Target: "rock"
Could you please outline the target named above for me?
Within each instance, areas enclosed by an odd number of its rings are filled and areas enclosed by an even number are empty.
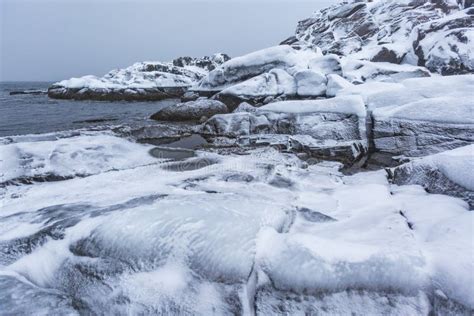
[[[385,46],[381,46],[377,53],[371,58],[371,61],[376,62],[387,62],[392,63],[399,64],[402,62],[403,58],[405,55],[404,54],[400,55],[395,51],[390,49]]]
[[[181,98],[181,102],[195,101],[196,100],[200,97],[199,94],[193,91],[186,91]]]
[[[244,112],[216,115],[203,124],[202,133],[215,136],[224,136],[237,137],[257,134],[260,139],[262,134],[286,136],[278,142],[287,149],[296,152],[303,152],[313,159],[340,161],[349,166],[362,160],[367,152],[367,142],[365,125],[366,115],[365,107],[361,97],[353,96],[321,100],[301,101],[284,101],[271,103],[260,108],[252,113]],[[253,140],[248,143],[257,145]],[[263,143],[271,144],[271,140]]]
[[[237,113],[216,115],[209,119],[203,126],[202,133],[207,134],[219,136],[227,136],[234,137],[242,135],[250,135],[250,120],[254,117],[250,113],[242,112],[241,113]]]
[[[189,88],[204,77],[208,72],[228,59],[228,55],[220,54],[209,57],[204,57],[199,59],[187,57],[179,58],[170,63],[154,62],[141,62],[124,69],[113,70],[101,78],[94,76],[86,76],[79,78],[73,78],[53,84],[48,90],[48,95],[52,98],[63,99],[113,101],[121,100],[132,101],[152,101],[182,97]]]
[[[343,77],[353,83],[361,83],[369,81],[375,81],[396,82],[410,78],[431,77],[430,73],[426,68],[422,67],[407,65],[400,65],[388,63],[379,63],[355,59],[347,57],[349,58],[344,58],[343,73]]]
[[[302,208],[298,208],[298,210],[297,210],[302,216],[305,220],[312,222],[331,222],[336,221],[335,219],[331,217],[320,212],[309,209],[309,208],[304,207]]]
[[[471,209],[474,208],[474,174],[470,171],[474,170],[474,145],[467,146],[417,159],[393,169],[389,170],[389,172],[392,182],[398,185],[414,184],[423,186],[429,193],[440,194],[445,194],[461,198],[468,203]]]
[[[328,74],[335,74],[342,75],[342,67],[341,62],[339,57],[333,54],[329,54],[324,56],[311,59],[309,63],[309,68],[321,74],[327,75]]]
[[[242,56],[234,58],[212,71],[204,78],[195,89],[197,91],[221,91],[230,86],[242,82],[259,75],[269,72],[273,69],[280,69],[287,72],[293,69],[302,69],[307,68],[307,63],[311,58],[320,57],[320,53],[309,50],[296,50],[287,45],[282,45],[264,49]]]
[[[233,112],[234,113],[239,113],[243,112],[252,113],[256,113],[258,109],[258,108],[253,106],[246,102],[242,102]]]
[[[395,156],[402,155],[412,157],[427,155],[467,145],[474,142],[474,121],[471,114],[474,110],[474,106],[470,98],[460,98],[447,97],[443,98],[436,98],[409,103],[405,105],[397,107],[380,108],[373,112],[374,121],[373,132],[375,150]]]
[[[336,74],[329,74],[331,75],[327,75],[327,81],[326,96],[329,97],[335,97],[338,91],[345,89],[351,88],[353,85],[348,81],[340,76]]]
[[[392,89],[379,91],[366,96],[368,108],[373,112],[373,135],[376,151],[386,153],[393,156],[403,155],[411,157],[432,154],[467,145],[474,141],[474,120],[472,116],[474,112],[474,105],[469,95],[474,88],[474,75],[441,78],[412,79],[403,81],[401,85],[395,85]]]
[[[304,70],[296,73],[294,78],[296,79],[297,91],[297,95],[301,97],[315,97],[322,96],[326,94],[326,90],[327,80],[326,76],[311,70]]]
[[[437,20],[421,25],[418,29],[417,39],[415,43],[415,52],[418,58],[418,63],[427,67],[430,71],[440,73],[444,75],[449,75],[470,73],[474,73],[474,55],[471,50],[474,45],[474,9],[468,9],[442,19]]]
[[[295,79],[282,69],[273,69],[266,73],[259,75],[240,83],[236,84],[225,89],[216,96],[216,98],[222,101],[232,109],[236,107],[236,100],[246,101],[247,100],[251,100],[255,103],[268,97],[283,95],[286,96],[296,96],[296,84]]]
[[[320,47],[323,53],[350,56],[359,59],[400,64],[410,64],[416,66],[425,66],[431,71],[443,74],[455,74],[472,73],[474,69],[474,57],[471,50],[473,39],[473,11],[471,7],[472,1],[441,0],[431,1],[424,0],[418,1],[408,1],[389,0],[385,1],[354,1],[350,3],[343,2],[317,12],[312,17],[299,22],[295,36],[286,42],[296,47]]]
[[[211,117],[216,114],[227,113],[229,112],[225,104],[221,102],[215,100],[203,99],[198,99],[200,100],[185,102],[187,103],[180,103],[167,107],[152,115],[151,118],[155,120],[168,121],[188,121],[192,120],[199,121],[203,116],[207,117]]]

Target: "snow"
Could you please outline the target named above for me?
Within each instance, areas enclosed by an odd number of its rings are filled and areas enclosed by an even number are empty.
[[[304,70],[296,73],[295,78],[297,82],[297,95],[305,97],[309,96],[314,97],[320,96],[324,96],[326,93],[327,78],[320,73],[310,70]]]
[[[412,186],[394,186],[389,184],[383,170],[348,176],[341,175],[337,162],[304,167],[296,157],[265,148],[251,151],[246,155],[219,155],[208,153],[197,153],[201,157],[219,162],[196,170],[176,172],[148,162],[147,147],[105,134],[72,137],[14,144],[28,148],[42,158],[45,154],[35,147],[64,148],[64,158],[76,152],[96,152],[82,162],[67,158],[57,169],[70,174],[75,168],[101,162],[85,170],[95,175],[56,182],[2,187],[4,195],[0,212],[0,232],[2,247],[9,247],[23,239],[8,239],[27,235],[35,241],[35,232],[51,227],[64,232],[63,237],[33,244],[31,252],[18,253],[8,259],[0,252],[1,265],[0,273],[23,276],[40,289],[60,290],[69,299],[81,299],[89,310],[107,309],[113,311],[127,308],[131,311],[209,313],[209,307],[221,313],[231,313],[239,303],[245,311],[253,311],[252,293],[269,295],[278,301],[278,291],[292,290],[293,295],[308,295],[317,306],[318,294],[338,299],[341,310],[353,299],[364,301],[375,309],[376,303],[387,291],[398,297],[397,309],[422,308],[432,290],[439,289],[451,299],[473,308],[473,295],[466,280],[472,280],[472,214],[460,199],[429,194]],[[325,222],[309,221],[297,211],[305,207],[336,219]],[[135,163],[123,164],[120,159],[124,151]],[[109,154],[101,145],[119,157],[102,163]],[[448,155],[466,159],[464,150]],[[71,143],[71,147],[62,147],[64,138]],[[17,300],[10,299],[7,306],[16,306]],[[257,309],[268,303],[256,300]],[[455,166],[448,166],[456,175],[459,169]],[[407,221],[414,223],[412,231]],[[115,172],[107,172],[113,165]],[[64,225],[72,220],[72,226]]]
[[[296,50],[287,45],[280,45],[260,50],[246,55],[234,58],[226,62],[219,67],[209,73],[199,84],[196,88],[198,90],[222,90],[231,85],[244,81],[250,77],[254,77],[267,72],[275,68],[284,70],[292,76],[296,70],[307,69],[309,61],[314,58],[321,56],[321,52],[315,52],[312,50]]]
[[[342,77],[336,74],[329,74],[331,75],[327,75],[327,85],[326,96],[329,97],[333,97],[337,95],[338,91],[345,89],[349,89],[353,87],[353,85],[348,81]]]
[[[354,114],[360,117],[366,117],[366,112],[363,100],[360,96],[343,96],[329,99],[315,100],[291,101],[284,101],[272,103],[259,108],[262,111],[278,112],[289,113],[301,113],[322,112],[326,112],[350,114]]]
[[[267,73],[254,77],[243,82],[232,86],[223,90],[221,93],[240,96],[255,97],[261,97],[279,95],[296,95],[296,86],[295,79],[282,69],[272,69]]]
[[[29,141],[0,145],[0,168],[1,182],[18,179],[52,175],[64,177],[89,175],[117,169],[130,168],[137,166],[156,163],[148,154],[150,147],[136,144],[116,136],[96,133],[96,134],[64,138],[55,140]]]
[[[132,93],[138,89],[146,89],[176,87],[189,87],[205,76],[209,71],[209,65],[216,66],[221,64],[226,60],[225,55],[220,53],[209,57],[205,57],[198,59],[188,58],[179,58],[171,62],[158,62],[154,61],[140,62],[134,64],[126,68],[113,70],[102,77],[98,77],[90,75],[79,78],[73,78],[53,84],[53,87],[62,87],[70,89],[111,90],[119,90],[132,89],[128,92]],[[174,65],[179,64],[179,66]]]
[[[374,110],[378,108],[390,106],[394,108],[403,105],[419,101],[423,104],[429,100],[436,102],[435,98],[461,98],[465,100],[474,97],[474,75],[460,75],[458,76],[419,78],[406,79],[398,83],[388,83],[376,82],[363,84],[341,90],[337,94],[338,96],[358,94],[363,96],[369,110]],[[444,99],[440,99],[437,104],[441,105]],[[462,108],[466,109],[470,106],[467,104]]]
[[[468,96],[458,96],[454,97],[441,97],[424,99],[402,105],[389,106],[378,108],[373,111],[374,119],[381,120],[400,119],[436,122],[442,123],[465,124],[474,124],[474,103],[472,97]]]
[[[423,157],[417,159],[413,159],[412,163],[416,165],[424,165],[431,166],[432,169],[438,169],[453,182],[469,190],[474,191],[474,174],[469,170],[474,170],[474,145],[470,145],[443,152],[437,154]]]

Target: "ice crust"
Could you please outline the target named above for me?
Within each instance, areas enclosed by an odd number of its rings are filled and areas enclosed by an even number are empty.
[[[341,314],[353,300],[365,300],[370,312],[380,312],[382,297],[397,297],[396,310],[427,311],[430,305],[428,298],[437,289],[451,300],[468,308],[474,308],[472,285],[473,258],[472,241],[473,214],[462,200],[441,195],[428,194],[419,187],[390,185],[383,170],[347,176],[340,174],[338,163],[325,163],[304,168],[293,156],[270,150],[255,150],[244,156],[235,155],[198,154],[220,162],[192,171],[172,171],[150,162],[147,147],[108,134],[98,135],[81,135],[69,140],[71,145],[65,155],[89,150],[95,154],[83,160],[84,166],[98,160],[101,164],[86,170],[89,176],[54,182],[2,187],[0,241],[3,250],[0,254],[0,291],[8,293],[7,310],[24,312],[28,307],[13,294],[28,286],[44,294],[52,288],[62,296],[36,294],[41,306],[64,306],[64,311],[73,309],[70,302],[81,300],[80,312],[103,310],[120,311],[124,308],[135,313],[185,313],[206,314],[211,309],[219,313],[245,313],[267,309],[273,300],[297,309],[300,304],[278,293],[308,297],[311,307],[321,312],[321,303],[339,299],[340,304],[332,305],[332,312]],[[62,139],[36,142],[27,139],[0,147],[3,155],[13,146],[34,154],[38,161],[48,149],[61,148]],[[94,140],[120,157],[120,153],[135,157],[131,164],[124,164],[118,159],[102,164],[101,157],[107,156],[102,147],[94,145]],[[78,160],[63,158],[61,171],[73,176]],[[24,251],[13,254],[4,251],[18,242],[29,246]],[[308,212],[318,212],[333,220],[320,222],[307,216]],[[456,175],[462,168],[447,164],[447,172]],[[464,157],[471,148],[445,155]],[[436,161],[444,163],[441,154]],[[261,301],[264,296],[273,298]]]

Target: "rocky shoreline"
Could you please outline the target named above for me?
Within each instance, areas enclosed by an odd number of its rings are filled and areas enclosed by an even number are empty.
[[[438,258],[438,246],[449,255],[460,256],[452,246],[437,239],[437,231],[466,241],[464,226],[474,208],[473,159],[474,153],[474,9],[471,1],[442,0],[430,1],[376,1],[346,1],[323,10],[300,22],[294,35],[279,45],[234,58],[222,54],[201,58],[180,58],[168,63],[156,62],[137,63],[128,68],[113,71],[101,78],[90,76],[61,81],[48,88],[48,96],[61,99],[115,101],[151,101],[174,99],[180,100],[150,117],[157,123],[137,129],[116,128],[113,132],[137,143],[158,146],[149,151],[153,157],[163,159],[161,167],[173,171],[191,171],[197,174],[172,186],[175,191],[200,190],[217,205],[227,210],[218,188],[227,191],[220,182],[229,186],[229,195],[251,187],[255,192],[238,193],[259,207],[250,216],[267,211],[258,190],[272,193],[272,207],[281,203],[279,194],[294,206],[273,228],[256,229],[255,258],[238,273],[238,281],[228,280],[205,267],[201,272],[216,282],[226,281],[226,298],[240,301],[227,304],[232,311],[267,314],[277,312],[308,312],[326,310],[347,311],[337,304],[341,301],[359,302],[353,308],[362,311],[365,303],[373,304],[373,309],[411,314],[470,314],[474,309],[474,300],[463,280],[444,275],[455,268],[439,258],[426,272],[424,259],[410,238],[429,243],[435,239],[436,250],[429,249],[430,256]],[[318,247],[322,242],[344,250],[338,256]],[[198,209],[207,203],[196,196],[187,197]],[[245,285],[244,294],[235,294],[232,288],[237,281]],[[215,179],[206,168],[212,165],[222,168]],[[294,265],[305,277],[292,270],[280,269],[284,263]],[[230,163],[238,161],[252,167],[243,171]],[[293,194],[292,189],[310,186],[313,190]],[[462,252],[460,264],[468,270],[473,268],[461,260],[471,255]],[[103,251],[91,244],[80,251]],[[13,176],[5,186],[19,179],[24,182],[29,178]],[[437,225],[430,225],[432,206]],[[363,242],[362,253],[351,253]],[[265,248],[267,244],[277,245],[273,252]],[[384,237],[378,242],[378,229],[383,230]],[[358,211],[350,214],[351,202]],[[232,232],[233,223],[224,222]],[[66,176],[78,176],[75,170]],[[385,254],[385,245],[393,251]],[[312,194],[318,195],[317,204]]]

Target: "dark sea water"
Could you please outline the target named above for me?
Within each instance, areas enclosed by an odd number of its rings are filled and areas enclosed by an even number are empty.
[[[149,123],[148,117],[159,110],[177,101],[145,102],[110,102],[88,101],[57,100],[51,99],[45,94],[27,94],[9,95],[13,91],[36,90],[46,91],[51,82],[1,82],[0,87],[0,137],[5,136],[44,133],[59,131],[101,126],[106,127],[126,124],[131,125],[143,125]]]

